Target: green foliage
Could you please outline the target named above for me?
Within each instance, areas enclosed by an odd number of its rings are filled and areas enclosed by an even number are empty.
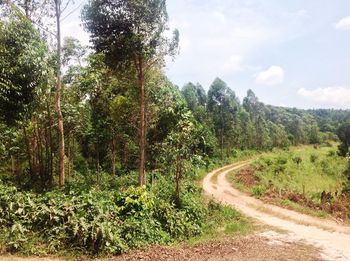
[[[267,153],[260,157],[254,164],[254,165],[257,170],[256,174],[260,181],[259,182],[258,186],[264,186],[268,188],[272,185],[278,190],[280,189],[290,191],[294,191],[298,193],[306,193],[306,195],[310,197],[315,194],[319,195],[323,191],[340,192],[344,181],[344,176],[342,175],[346,167],[346,161],[343,157],[335,156],[329,157],[329,152],[334,150],[334,148],[323,147],[316,149],[310,146],[305,146],[300,148],[296,147],[290,151],[278,151],[274,153]],[[296,168],[297,162],[300,162],[298,167]],[[314,161],[310,159],[315,159]]]
[[[142,187],[137,188],[132,186],[120,193],[111,190],[101,191],[94,189],[83,189],[68,187],[64,190],[56,190],[41,195],[25,192],[20,192],[14,187],[0,185],[0,225],[6,245],[9,251],[29,251],[27,245],[33,238],[44,242],[47,248],[47,253],[53,253],[65,249],[79,249],[93,254],[104,253],[119,253],[129,248],[140,247],[146,244],[166,244],[181,239],[186,239],[192,236],[201,234],[205,215],[205,211],[199,198],[192,196],[198,194],[187,186],[184,192],[184,197],[180,208],[176,208],[174,204],[167,200],[153,194]],[[32,253],[39,249],[31,246]],[[40,233],[40,239],[35,235]]]
[[[310,157],[310,162],[315,163],[317,161],[318,157],[318,155],[316,154],[311,154]]]
[[[254,186],[252,189],[252,193],[253,195],[258,197],[263,196],[266,191],[266,187],[263,185],[256,185],[258,186]]]
[[[246,234],[252,230],[253,228],[250,222],[244,217],[236,210],[232,207],[223,205],[210,200],[207,206],[207,212],[208,212],[204,228],[205,232],[201,237],[202,241],[207,239],[211,240],[215,237],[222,235],[229,235],[238,233],[239,234]]]
[[[295,164],[300,165],[302,162],[302,158],[298,156],[294,157],[292,159]]]
[[[48,51],[46,45],[38,33],[27,19],[12,14],[7,22],[0,21],[0,112],[0,119],[14,126],[16,120],[20,120],[32,112],[37,89],[44,83],[47,70]]]
[[[207,106],[208,112],[211,117],[214,129],[215,134],[219,144],[221,157],[223,159],[232,148],[234,144],[233,140],[236,136],[235,129],[234,127],[237,119],[237,114],[239,103],[238,99],[233,91],[229,88],[225,82],[218,78],[216,78],[209,88],[208,95],[208,101]]]
[[[168,18],[165,1],[161,0],[143,1],[129,1],[117,0],[112,3],[99,0],[92,0],[84,7],[83,14],[84,25],[91,34],[91,39],[94,44],[97,51],[106,54],[106,61],[111,67],[125,68],[125,64],[134,64],[142,61],[146,63],[162,58],[168,54],[175,54],[177,49],[179,33],[176,29],[172,40],[167,39],[163,34],[167,29]],[[135,57],[140,60],[135,62]],[[142,67],[143,63],[138,65]]]
[[[337,130],[337,134],[341,142],[341,143],[338,148],[339,148],[339,155],[344,156],[345,156],[349,153],[350,139],[350,121],[345,121],[347,122],[342,123]]]

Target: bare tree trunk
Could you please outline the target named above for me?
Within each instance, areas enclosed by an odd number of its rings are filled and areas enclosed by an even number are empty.
[[[68,132],[67,137],[67,148],[68,146],[67,150],[68,164],[68,170],[67,177],[68,175],[67,180],[68,178],[71,174],[71,148],[70,139],[70,135]]]
[[[54,145],[53,144],[52,129],[53,121],[51,115],[51,110],[49,104],[49,102],[47,102],[48,117],[49,123],[48,131],[49,143],[49,151],[48,164],[49,182],[49,187],[52,187],[53,181],[53,149]]]
[[[145,140],[146,134],[145,113],[145,88],[144,84],[145,80],[144,77],[144,73],[142,61],[143,60],[139,59],[139,64],[138,80],[140,92],[140,141],[139,154],[140,152],[139,167],[139,185],[141,186],[145,185],[145,145],[146,141]]]
[[[116,174],[116,158],[115,160],[116,154],[116,140],[115,135],[113,135],[112,140],[111,153],[112,169],[112,175],[115,176]]]
[[[44,162],[43,155],[43,148],[41,131],[38,126],[38,122],[36,119],[34,127],[34,135],[36,136],[37,144],[37,159],[38,173],[41,180],[42,185],[44,186],[46,181],[45,180]]]
[[[126,168],[127,166],[128,158],[128,154],[126,142],[124,142],[121,156],[122,160],[122,164],[123,168]]]
[[[16,173],[16,160],[14,156],[12,154],[11,157],[11,171],[14,176]]]
[[[176,163],[175,180],[175,202],[178,207],[180,204],[180,181],[182,169],[181,168],[181,159],[180,155],[177,155],[176,158]]]
[[[74,147],[75,149],[75,143],[74,138],[73,136],[72,143],[72,147],[73,151],[71,151],[71,159],[70,161],[72,174],[74,174],[74,163],[75,155],[75,151]]]
[[[23,131],[26,147],[27,161],[28,159],[29,173],[30,173],[32,180],[33,178],[33,174],[34,176],[31,155],[30,144],[25,127],[23,125]]]
[[[64,187],[65,179],[64,158],[65,154],[64,133],[63,118],[61,110],[61,91],[62,87],[61,80],[61,30],[60,26],[61,6],[61,0],[55,0],[56,19],[57,31],[57,73],[56,96],[56,110],[58,118],[58,127],[59,149],[58,153],[59,155],[59,185]]]

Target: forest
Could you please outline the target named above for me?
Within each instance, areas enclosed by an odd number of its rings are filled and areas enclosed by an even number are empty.
[[[18,252],[30,255],[61,254],[67,249],[87,254],[117,254],[149,244],[166,244],[191,238],[216,229],[224,220],[222,212],[241,223],[248,230],[245,217],[216,203],[203,201],[198,183],[207,172],[232,161],[279,150],[287,152],[293,147],[304,145],[316,147],[337,144],[336,156],[344,159],[349,156],[350,134],[350,111],[331,109],[300,109],[265,105],[250,89],[242,100],[235,93],[234,86],[228,86],[223,79],[215,78],[210,86],[190,82],[183,86],[177,86],[168,79],[164,71],[167,57],[175,59],[179,51],[180,31],[169,32],[165,0],[135,1],[118,0],[114,1],[89,0],[83,8],[82,17],[85,30],[90,33],[91,47],[84,46],[72,36],[61,39],[60,22],[66,15],[71,1],[1,0],[0,5],[0,252]],[[350,181],[349,167],[345,173]]]

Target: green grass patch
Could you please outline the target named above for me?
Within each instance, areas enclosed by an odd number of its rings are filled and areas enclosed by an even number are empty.
[[[324,211],[320,210],[317,210],[302,206],[290,200],[286,199],[282,199],[281,201],[280,199],[280,205],[289,209],[305,214],[321,218],[324,218],[328,217],[328,213]]]
[[[240,235],[245,235],[250,233],[254,230],[254,226],[252,222],[247,218],[241,215],[238,211],[231,207],[222,205],[211,200],[208,204],[208,214],[203,228],[203,232],[200,236],[194,237],[187,241],[190,244],[195,244],[199,242],[208,241],[214,239],[220,238],[225,236]]]
[[[334,192],[341,191],[345,178],[343,174],[347,166],[347,162],[345,158],[335,155],[336,147],[325,147],[315,148],[311,146],[292,147],[289,151],[282,151],[262,154],[253,164],[257,170],[256,174],[260,181],[260,185],[267,187],[271,185],[278,189],[283,189],[303,193],[310,198],[317,199],[322,191]]]

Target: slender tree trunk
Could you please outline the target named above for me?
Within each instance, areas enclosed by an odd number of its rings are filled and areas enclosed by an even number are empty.
[[[11,171],[14,176],[16,173],[16,160],[14,156],[12,154],[11,157]]]
[[[38,126],[38,122],[36,121],[35,120],[34,130],[37,141],[37,161],[39,177],[40,177],[42,185],[44,186],[45,184],[45,178],[44,165],[43,152],[43,148],[41,131]]]
[[[32,162],[31,158],[30,143],[28,139],[27,133],[25,128],[23,125],[23,131],[26,147],[27,157],[29,168],[29,172],[31,176],[32,180],[33,178],[33,174],[34,176]]]
[[[44,131],[44,137],[45,155],[45,161],[44,170],[46,177],[46,185],[49,186],[50,181],[50,170],[49,172],[50,166],[50,149],[49,142],[48,131],[49,125],[48,120],[49,119],[45,118]],[[47,115],[46,116],[47,118]]]
[[[74,150],[75,146],[75,141],[73,137],[72,142],[72,150],[74,151],[71,151],[71,159],[70,161],[72,174],[74,174],[74,166],[75,152],[75,148]]]
[[[49,124],[48,130],[49,134],[49,154],[48,163],[49,181],[49,187],[52,187],[53,181],[53,149],[54,147],[52,133],[52,129],[53,121],[51,115],[51,109],[48,101],[47,103],[48,116]]]
[[[67,137],[67,152],[68,156],[67,154],[68,160],[68,170],[67,177],[68,175],[67,180],[68,178],[71,174],[71,163],[70,165],[71,159],[71,148],[70,135],[68,132]]]
[[[116,158],[115,160],[116,156],[116,139],[114,134],[112,138],[111,154],[112,170],[112,175],[115,176],[116,174]]]
[[[139,154],[140,152],[139,167],[139,185],[141,186],[145,185],[145,147],[146,139],[145,141],[146,134],[145,113],[145,88],[144,84],[145,80],[144,77],[144,73],[142,61],[143,60],[139,59],[139,64],[138,81],[140,93],[140,141]]]
[[[123,149],[121,153],[122,163],[123,168],[126,168],[127,167],[128,157],[128,153],[127,149],[126,142],[124,142],[123,147]]]
[[[176,162],[175,185],[175,202],[178,207],[180,204],[180,185],[181,171],[181,159],[180,155],[177,155],[176,158]]]
[[[64,187],[65,179],[64,158],[65,154],[64,133],[63,118],[61,110],[61,91],[62,87],[61,80],[61,30],[60,26],[61,4],[61,0],[55,0],[56,19],[57,31],[57,72],[56,95],[56,110],[58,118],[58,129],[59,151],[58,150],[59,157],[59,185]]]

